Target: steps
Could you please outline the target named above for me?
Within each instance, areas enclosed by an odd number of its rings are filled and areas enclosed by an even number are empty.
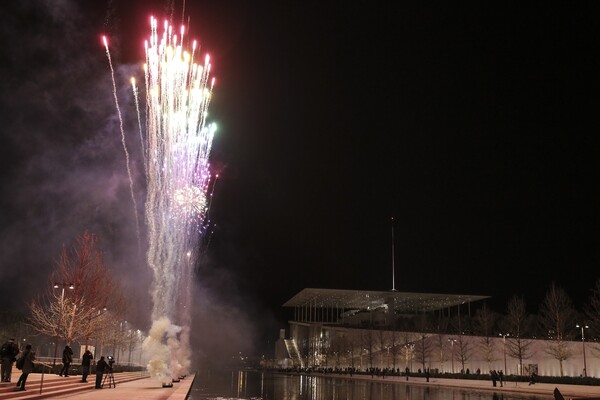
[[[304,368],[304,364],[297,345],[296,341],[293,339],[286,339],[285,341],[285,345],[289,355],[292,360],[294,366],[299,366],[300,368]]]
[[[81,383],[81,375],[66,377],[60,377],[57,375],[49,374],[31,373],[28,377],[25,391],[18,391],[15,385],[21,373],[12,374],[12,383],[0,383],[0,400],[8,399],[27,400],[35,399],[56,398],[69,394],[90,390],[94,390],[95,382],[95,374],[88,375],[87,383]],[[147,378],[150,376],[145,372],[123,372],[113,374],[116,387],[120,383]],[[40,388],[42,385],[42,377],[43,383],[42,393],[40,395]],[[104,383],[104,387],[108,386],[108,380]]]

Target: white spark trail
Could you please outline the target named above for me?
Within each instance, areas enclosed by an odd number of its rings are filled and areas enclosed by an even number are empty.
[[[147,162],[146,160],[147,156],[145,148],[145,142],[143,136],[143,132],[141,122],[141,118],[139,108],[138,90],[136,84],[135,78],[132,77],[131,79],[133,95],[134,97],[136,112],[139,131],[139,134],[141,146],[141,150],[143,157],[144,172],[147,173]]]
[[[133,187],[133,181],[130,166],[129,153],[127,149],[123,125],[123,121],[117,95],[117,90],[112,62],[109,49],[107,38],[103,36],[103,41],[106,49],[106,53],[111,72],[114,99],[119,121],[121,135],[121,139],[126,159],[126,165],[130,186],[130,193],[133,204],[136,223],[136,229],[138,244],[138,250],[141,254],[141,242],[139,221],[137,209],[137,201],[136,203]]]
[[[205,233],[209,201],[207,193],[210,180],[209,157],[215,130],[214,124],[206,125],[207,110],[212,94],[212,84],[209,86],[210,59],[206,56],[204,66],[194,63],[195,41],[190,54],[184,47],[184,29],[177,35],[166,21],[160,37],[157,31],[157,20],[152,17],[150,38],[145,42],[146,124],[146,173],[147,183],[146,216],[149,242],[147,260],[154,277],[152,286],[153,306],[152,319],[157,323],[167,321],[182,328],[169,339],[170,362],[152,361],[154,367],[169,365],[171,376],[175,377],[189,368],[189,337],[191,321],[193,271],[201,252],[202,238]],[[164,371],[153,375],[159,378],[164,377]],[[155,357],[165,357],[158,350]]]

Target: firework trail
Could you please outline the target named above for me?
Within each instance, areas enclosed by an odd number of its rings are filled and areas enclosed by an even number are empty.
[[[120,125],[121,139],[126,159],[126,165],[130,186],[130,193],[134,208],[134,213],[136,221],[136,230],[138,242],[138,250],[141,254],[141,245],[139,221],[137,210],[137,204],[133,189],[133,181],[130,166],[129,155],[125,140],[125,135],[123,125],[123,121],[117,95],[117,90],[112,62],[106,36],[103,37],[103,42],[106,49],[106,53],[111,72],[112,83],[113,87],[113,95]]]
[[[135,78],[132,77],[131,80],[132,88],[135,104],[139,132],[141,147],[141,151],[143,156],[144,172],[147,173],[147,165],[146,160],[147,156],[146,154],[142,128],[139,108],[139,104],[138,91]]]
[[[215,130],[214,124],[206,125],[205,120],[212,93],[213,82],[209,83],[210,65],[208,55],[203,66],[194,62],[195,41],[190,52],[185,49],[183,43],[184,28],[178,36],[166,21],[161,36],[157,31],[157,20],[151,17],[151,35],[145,45],[146,53],[145,73],[147,125],[146,146],[146,176],[147,180],[146,219],[148,230],[148,247],[147,260],[154,276],[152,289],[153,305],[152,319],[157,324],[169,323],[180,328],[177,335],[167,338],[170,358],[165,365],[161,351],[156,352],[157,360],[151,361],[151,365],[160,367],[168,364],[169,371],[150,372],[159,378],[169,375],[175,377],[189,368],[189,338],[192,300],[191,287],[194,267],[200,253],[201,239],[206,231],[205,223],[208,209],[207,191],[210,180],[209,157]]]

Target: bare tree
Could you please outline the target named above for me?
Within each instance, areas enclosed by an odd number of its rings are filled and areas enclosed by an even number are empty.
[[[358,352],[359,357],[362,353],[362,350],[360,338],[355,330],[348,334],[348,352],[351,362],[351,367],[353,371],[355,368],[355,358]]]
[[[466,365],[472,357],[473,352],[471,342],[469,337],[465,335],[459,335],[455,346],[457,347],[456,352],[456,356],[461,364],[461,373],[464,373],[466,370]]]
[[[435,357],[440,364],[440,372],[445,372],[444,366],[445,362],[449,361],[450,359],[449,355],[449,351],[447,351],[447,341],[445,336],[439,333],[434,336],[433,345],[433,350],[436,356]]]
[[[600,337],[600,278],[596,280],[595,285],[591,291],[591,293],[588,305],[584,308],[584,315],[588,322],[589,329],[590,329],[593,337]],[[592,350],[595,356],[600,357],[600,345],[592,343]]]
[[[109,307],[109,299],[118,297],[115,285],[108,270],[103,263],[101,252],[97,248],[97,237],[89,232],[85,232],[69,250],[64,246],[51,277],[47,289],[29,304],[30,316],[27,324],[38,333],[64,340],[69,344],[78,339],[85,339],[93,327],[100,308]]]
[[[518,360],[519,364],[520,373],[524,374],[523,361],[531,357],[532,346],[533,340],[527,338],[528,328],[528,316],[524,299],[520,296],[515,295],[510,298],[507,308],[506,319],[506,325],[510,333],[506,345],[509,356]]]
[[[388,334],[384,329],[379,329],[377,335],[377,339],[379,347],[380,361],[380,365],[382,369],[389,367],[389,356],[385,361],[386,355],[389,355],[389,341]]]
[[[367,329],[362,332],[361,337],[361,342],[362,346],[367,352],[369,363],[369,367],[372,371],[373,365],[373,359],[375,347],[375,339],[374,334],[372,329]],[[362,355],[362,349],[361,352]]]
[[[330,345],[329,348],[332,355],[334,359],[336,368],[339,368],[342,354],[344,354],[345,348],[344,344],[345,338],[344,334],[340,332],[336,332],[335,336],[331,337]]]
[[[400,353],[400,335],[398,331],[394,329],[394,330],[391,331],[390,340],[390,352],[392,359],[392,369],[396,371],[396,364],[397,358]]]
[[[488,364],[488,370],[492,369],[491,364],[497,359],[495,355],[496,354],[495,343],[492,337],[493,333],[493,329],[498,318],[497,314],[489,309],[486,304],[483,304],[482,308],[477,311],[474,319],[475,331],[480,337],[478,344],[481,353]]]
[[[553,282],[546,294],[539,313],[540,319],[539,318],[540,326],[547,339],[547,344],[545,352],[556,359],[559,363],[560,371],[560,377],[564,376],[563,365],[563,361],[568,359],[574,354],[568,343],[574,336],[573,330],[576,324],[576,312],[569,297],[564,290]]]
[[[415,356],[415,343],[418,339],[418,335],[410,334],[405,332],[402,336],[402,344],[400,347],[400,355],[404,358],[406,363],[405,367],[412,370],[412,361]]]

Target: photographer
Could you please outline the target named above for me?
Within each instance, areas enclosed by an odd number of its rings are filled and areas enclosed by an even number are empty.
[[[95,389],[101,389],[102,387],[102,378],[104,373],[112,368],[105,360],[105,356],[101,356],[100,359],[96,365],[96,378]]]

